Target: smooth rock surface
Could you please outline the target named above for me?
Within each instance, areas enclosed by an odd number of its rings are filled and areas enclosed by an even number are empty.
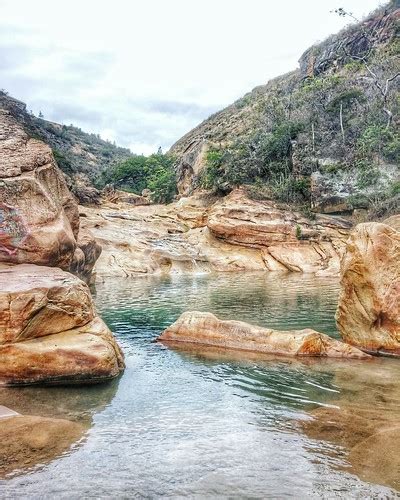
[[[369,352],[400,355],[400,233],[386,224],[372,222],[358,225],[351,234],[347,244],[346,251],[341,264],[341,290],[336,317],[339,332],[345,341]]]
[[[110,331],[104,323],[96,314],[87,284],[78,278],[57,268],[44,267],[28,264],[14,266],[4,264],[0,266],[0,384],[4,385],[45,383],[49,384],[64,383],[85,383],[102,381],[116,376],[124,369],[123,357]]]
[[[251,325],[240,321],[224,321],[209,313],[189,311],[182,314],[176,322],[166,329],[157,340],[164,342],[185,342],[226,348],[260,352],[271,354],[293,356],[323,356],[339,358],[349,358],[366,359],[370,357],[357,349],[334,339],[326,335],[310,329],[287,331],[278,331]]]
[[[0,346],[0,385],[22,385],[42,383],[53,385],[60,384],[93,383],[104,381],[118,376],[124,367],[123,356],[109,329],[100,318],[96,317],[93,321],[81,327],[34,339]]]

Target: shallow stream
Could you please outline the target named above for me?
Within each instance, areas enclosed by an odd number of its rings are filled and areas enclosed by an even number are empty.
[[[394,497],[399,486],[393,470],[369,470],[356,464],[349,454],[354,445],[362,445],[373,431],[363,432],[372,420],[378,428],[394,425],[400,413],[399,363],[388,358],[369,361],[266,358],[244,353],[229,353],[218,350],[173,350],[152,341],[185,310],[210,311],[224,319],[236,319],[284,330],[309,327],[336,336],[334,317],[338,290],[337,280],[300,275],[248,274],[230,274],[108,280],[97,286],[95,298],[99,312],[114,332],[125,353],[127,369],[120,379],[106,385],[75,388],[25,388],[0,390],[0,403],[23,413],[66,418],[82,422],[87,430],[68,452],[30,470],[22,470],[0,481],[0,497],[5,498],[154,498],[159,496],[201,498],[301,498],[318,497],[363,498],[370,496]]]

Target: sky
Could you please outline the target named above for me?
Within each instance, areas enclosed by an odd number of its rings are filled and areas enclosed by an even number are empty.
[[[378,0],[70,0],[0,0],[0,87],[24,102],[36,115],[41,111],[46,119],[69,125],[73,124],[141,154],[149,154],[161,147],[166,150],[183,135],[211,114],[231,103],[256,86],[266,83],[269,79],[297,68],[300,55],[310,46],[339,30],[349,22],[330,11],[342,6],[360,19],[381,4]]]

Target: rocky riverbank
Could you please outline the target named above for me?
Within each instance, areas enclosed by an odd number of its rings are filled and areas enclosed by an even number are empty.
[[[322,275],[335,275],[339,273],[340,260],[352,223],[348,220],[338,216],[317,215],[310,219],[300,213],[271,202],[250,200],[243,189],[238,189],[222,199],[200,193],[166,206],[157,205],[135,206],[121,202],[114,203],[106,202],[100,207],[80,207],[81,226],[92,233],[103,249],[95,267],[97,278],[109,276],[131,276],[147,274],[225,271],[271,271],[316,273]]]

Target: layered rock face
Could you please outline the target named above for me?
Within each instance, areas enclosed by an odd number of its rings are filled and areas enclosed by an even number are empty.
[[[30,265],[15,266],[2,264],[0,268],[0,384],[10,385],[44,383],[52,384],[77,383],[82,382],[87,383],[110,379],[118,375],[124,367],[122,355],[110,331],[100,318],[96,315],[88,287],[79,279],[59,269]]]
[[[79,241],[79,218],[78,205],[68,189],[64,177],[55,162],[51,149],[44,143],[27,135],[17,117],[20,110],[18,101],[10,100],[7,107],[0,108],[0,262],[25,263],[59,267],[66,270],[82,270],[82,278],[88,278],[93,264],[89,255],[88,262],[84,264],[88,235],[85,236],[86,241],[81,245]]]
[[[341,292],[336,317],[338,328],[344,340],[367,351],[400,355],[400,234],[396,229],[400,216],[392,217],[388,221],[393,227],[382,223],[371,223],[359,224],[352,233],[348,241],[345,254],[341,264]]]
[[[298,213],[278,208],[274,203],[251,201],[241,189],[224,198],[211,198],[201,195],[184,198],[168,206],[152,206],[132,207],[126,204],[110,204],[101,208],[81,208],[81,226],[91,231],[104,250],[96,264],[96,275],[100,278],[104,276],[128,276],[143,274],[225,271],[291,271],[338,275],[340,259],[351,224],[342,218],[330,216],[319,216],[310,221]]]
[[[165,330],[158,340],[164,342],[183,342],[232,349],[236,349],[271,354],[293,356],[309,356],[341,358],[350,358],[365,359],[369,357],[358,349],[331,338],[326,335],[310,329],[291,331],[277,331],[252,325],[238,321],[222,321],[212,314],[200,312],[184,312],[177,321]]]
[[[262,255],[266,268],[270,270],[284,270],[306,272],[336,272],[339,266],[340,255],[351,224],[343,218],[322,216],[316,216],[314,220],[310,220],[293,211],[281,209],[271,202],[260,202],[247,199],[240,190],[236,190],[224,199],[222,203],[214,207],[209,214],[207,225],[211,232],[217,237],[232,244],[261,249]]]

